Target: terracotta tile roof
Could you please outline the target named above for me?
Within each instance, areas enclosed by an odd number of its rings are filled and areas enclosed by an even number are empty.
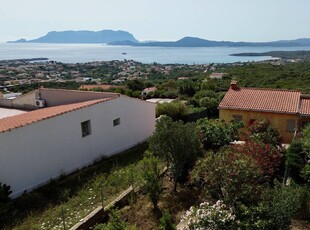
[[[300,109],[300,114],[303,115],[310,116],[310,97],[308,98],[301,98]]]
[[[286,113],[293,114],[298,113],[298,109],[300,100],[301,93],[299,91],[283,90],[270,89],[248,88],[241,88],[233,89],[231,87],[219,105],[219,109],[230,109],[243,110],[258,111],[267,112]]]
[[[24,126],[29,125],[36,122],[50,118],[63,114],[90,106],[103,102],[116,98],[117,97],[110,97],[112,98],[107,98],[87,101],[78,103],[63,105],[45,108],[41,109],[10,117],[2,119],[0,119],[0,133],[12,130],[13,129]]]
[[[148,87],[150,88],[146,88],[141,92],[143,92],[147,93],[156,91],[158,89],[155,87]]]
[[[82,85],[78,88],[81,89],[85,89],[89,90],[98,88],[102,88],[104,90],[109,90],[111,87],[111,85],[105,84],[101,85]]]

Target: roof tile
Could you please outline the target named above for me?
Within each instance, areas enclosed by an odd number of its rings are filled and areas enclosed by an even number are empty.
[[[219,105],[219,109],[225,109],[248,110],[255,111],[268,112],[285,113],[294,114],[298,112],[299,102],[301,93],[298,91],[283,90],[269,89],[247,88],[239,88],[235,90],[230,88],[223,99]]]
[[[300,113],[302,115],[310,115],[310,98],[301,98]]]
[[[78,103],[63,105],[45,108],[36,110],[18,115],[13,116],[11,117],[0,119],[0,133],[12,130],[13,129],[34,123],[43,120],[57,116],[63,114],[90,106],[103,102],[116,98],[114,97],[110,97],[112,98],[108,98],[92,100]]]

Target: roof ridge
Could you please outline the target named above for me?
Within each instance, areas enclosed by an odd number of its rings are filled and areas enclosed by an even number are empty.
[[[246,87],[239,87],[239,89],[245,89],[260,90],[264,90],[275,91],[290,92],[297,92],[301,93],[301,91],[299,90],[286,89],[282,89],[266,88],[262,88]]]
[[[86,93],[101,94],[111,94],[118,95],[119,97],[120,93],[106,92],[101,92],[91,91],[75,90],[63,89],[47,88],[39,88],[39,90],[43,90],[56,91],[62,91],[69,92],[67,91],[71,92]]]

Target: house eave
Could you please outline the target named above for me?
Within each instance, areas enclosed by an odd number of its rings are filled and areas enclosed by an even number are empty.
[[[297,115],[299,114],[297,112],[293,112],[277,111],[271,110],[255,109],[246,109],[242,108],[228,107],[220,107],[219,105],[218,109],[236,110],[241,111],[245,111],[260,112],[273,113],[282,114]]]

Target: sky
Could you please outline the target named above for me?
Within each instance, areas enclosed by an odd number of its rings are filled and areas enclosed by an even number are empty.
[[[9,40],[16,40],[21,38],[32,39],[45,35],[50,31],[79,30],[88,30],[97,31],[105,29],[124,30],[131,33],[140,41],[152,40],[167,41],[174,41],[187,36],[198,37],[211,40],[250,41],[269,41],[302,38],[310,38],[310,0],[26,0],[0,0],[0,42],[5,42]]]

